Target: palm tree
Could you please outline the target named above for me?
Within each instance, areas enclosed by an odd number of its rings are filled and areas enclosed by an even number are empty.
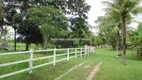
[[[71,24],[71,30],[72,32],[70,33],[70,37],[72,37],[72,38],[89,38],[91,36],[91,31],[89,31],[89,27],[92,27],[90,25],[88,25],[88,23],[83,18],[78,17],[71,20],[72,24]],[[78,47],[80,46],[81,43],[81,40],[77,40],[76,43],[78,45]],[[91,42],[90,42],[91,43]],[[91,44],[90,45],[91,45]]]
[[[132,15],[130,14],[134,14],[135,15],[141,12],[142,10],[142,9],[139,5],[141,0],[111,0],[111,2],[109,1],[103,1],[104,4],[108,6],[103,10],[105,10],[107,15],[108,14],[115,16],[119,16],[119,18],[118,18],[121,28],[122,43],[123,51],[123,64],[126,65],[126,21],[130,19],[131,19]]]
[[[116,37],[116,58],[118,58],[118,56],[119,52],[118,54],[119,46],[119,29],[117,25],[115,28],[114,26],[114,29],[112,31],[113,35],[114,33]]]

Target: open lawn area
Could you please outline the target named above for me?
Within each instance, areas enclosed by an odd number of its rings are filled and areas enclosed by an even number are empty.
[[[110,48],[103,48],[101,49],[95,49],[95,53],[87,57],[83,56],[83,58],[77,57],[77,59],[70,59],[69,61],[65,61],[57,63],[56,66],[49,65],[36,69],[34,69],[32,74],[30,75],[26,72],[16,75],[2,79],[0,80],[53,80],[60,76],[61,75],[66,72],[73,67],[85,61],[89,61],[84,64],[78,67],[66,75],[61,78],[61,80],[87,80],[90,74],[97,64],[103,61],[101,68],[96,74],[94,78],[94,80],[142,80],[142,61],[138,60],[136,57],[136,53],[135,51],[127,50],[127,59],[126,63],[128,64],[124,65],[122,63],[122,59],[120,56],[117,60],[115,56],[115,51],[114,51]],[[7,68],[0,68],[0,74],[5,73],[11,71],[22,69],[28,67],[28,64],[26,63],[22,64],[20,64],[16,66],[12,66]],[[27,58],[27,55],[24,55],[16,57],[16,56],[10,57],[12,56],[8,56],[8,58],[4,57],[0,57],[0,63],[6,62],[9,61],[13,61]],[[46,60],[34,62],[34,65],[41,64],[39,63],[44,63],[53,59],[48,59],[50,60]],[[45,56],[47,55],[45,55],[37,53],[34,57]],[[6,59],[8,60],[3,60]],[[15,59],[13,58],[15,57]],[[20,58],[21,57],[23,58]]]
[[[107,48],[105,49],[96,49],[96,53],[97,51],[96,55],[102,56],[106,56],[102,65],[101,69],[96,75],[95,80],[142,80],[142,61],[138,60],[136,56],[136,52],[135,51],[127,50],[127,55],[126,53],[127,57],[126,62],[126,66],[122,64],[122,59],[120,56],[119,59],[116,59],[115,56],[115,51],[110,50],[112,49],[107,49]]]

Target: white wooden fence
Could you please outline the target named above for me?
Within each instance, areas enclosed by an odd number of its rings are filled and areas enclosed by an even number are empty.
[[[27,62],[29,62],[29,68],[24,69],[17,71],[1,75],[0,74],[0,79],[3,78],[14,75],[27,71],[29,71],[29,74],[31,74],[33,69],[41,67],[46,65],[53,64],[53,66],[55,66],[57,61],[58,62],[65,60],[69,61],[70,58],[75,58],[75,59],[79,56],[82,58],[84,56],[86,57],[88,54],[88,57],[91,51],[91,49],[87,48],[70,48],[58,49],[54,48],[56,49],[44,50],[39,50],[33,51],[33,50],[21,52],[14,52],[4,53],[0,53],[0,56],[3,56],[17,54],[21,54],[30,53],[29,59],[25,60],[18,61],[6,63],[0,64],[0,68],[3,67],[17,64]],[[52,56],[48,56],[36,58],[33,58],[33,53],[36,52],[51,52],[49,51],[53,51],[53,55]],[[41,60],[46,59],[48,58],[53,58],[53,61],[39,65],[33,66],[33,61]],[[57,55],[58,56],[66,56],[68,57],[58,60],[56,60]],[[56,54],[57,51],[67,51],[67,53],[61,54]],[[70,56],[70,54],[74,55],[75,56]]]

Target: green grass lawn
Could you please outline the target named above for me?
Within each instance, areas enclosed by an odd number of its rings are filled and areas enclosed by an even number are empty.
[[[136,57],[136,53],[135,51],[127,50],[127,59],[126,64],[128,65],[124,66],[126,65],[122,65],[122,57],[119,57],[119,59],[116,59],[115,56],[115,51],[113,51],[110,49],[97,49],[96,52],[97,50],[97,54],[104,55],[106,55],[106,58],[103,63],[102,66],[101,70],[98,72],[95,78],[95,80],[142,80],[142,61],[138,60]]]
[[[128,50],[127,53],[127,64],[125,67],[122,63],[122,58],[116,59],[115,55],[115,51],[109,48],[104,48],[102,49],[96,49],[96,53],[86,57],[81,58],[79,57],[76,59],[70,59],[70,61],[65,61],[57,63],[55,67],[54,67],[51,65],[46,66],[36,69],[34,69],[32,74],[30,75],[26,72],[16,75],[2,79],[0,80],[53,80],[58,77],[62,74],[66,72],[71,68],[76,65],[85,61],[89,60],[88,62],[74,70],[67,75],[62,78],[61,80],[86,80],[90,74],[91,72],[99,62],[103,61],[103,63],[101,67],[101,69],[96,75],[94,79],[97,80],[142,80],[142,62],[136,59],[136,52]],[[0,68],[0,74],[2,74],[13,71],[21,69],[28,67],[28,63],[23,63],[25,64],[19,64],[14,66],[8,67]],[[5,57],[0,57],[0,63],[6,62],[19,60],[28,58],[28,55],[30,54],[25,54],[21,55],[17,55]],[[52,61],[52,57],[51,59],[47,59],[34,62],[34,65],[36,65],[47,62]],[[51,53],[44,55],[40,53],[36,53],[35,55],[34,53],[34,57],[39,57],[43,56],[52,55],[52,53]],[[58,57],[58,59],[60,58],[64,58],[67,56],[62,56],[64,57]]]

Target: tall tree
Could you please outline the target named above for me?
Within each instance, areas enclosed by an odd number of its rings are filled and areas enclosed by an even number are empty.
[[[119,46],[119,31],[120,31],[117,25],[116,27],[114,27],[113,31],[112,29],[112,34],[116,35],[115,36],[116,44],[116,58],[118,58],[118,56],[119,52],[118,54]]]
[[[16,33],[18,25],[17,21],[18,23],[19,21],[19,19],[17,20],[16,21],[17,17],[16,19],[17,15],[15,15],[19,13],[17,11],[19,8],[19,3],[18,3],[14,0],[3,0],[3,8],[4,6],[3,13],[3,17],[2,22],[3,20],[2,24],[6,26],[7,26],[7,25],[12,27],[14,30],[14,50],[16,50]]]
[[[98,28],[99,29],[98,36],[100,36],[101,40],[102,38],[103,43],[101,44],[107,44],[111,45],[114,50],[116,45],[116,43],[115,45],[116,41],[114,37],[113,39],[114,35],[112,34],[112,30],[113,30],[116,25],[117,27],[117,22],[114,22],[116,21],[112,19],[112,16],[107,15],[103,16],[98,17],[98,19],[94,22],[99,23]]]
[[[65,30],[67,30],[68,24],[67,19],[59,10],[52,6],[46,6],[48,7],[44,6],[46,7],[36,8],[31,8],[27,11],[30,13],[29,21],[35,21],[39,22],[40,25],[38,26],[41,26],[41,32],[43,35],[44,40],[44,44],[43,49],[46,49],[47,42],[47,40],[48,42],[51,37],[55,37],[56,35],[56,37],[60,35],[64,35]]]
[[[107,1],[103,2],[108,6],[105,8],[106,14],[111,14],[112,16],[112,14],[116,15],[116,14],[121,17],[118,18],[121,20],[119,20],[121,27],[121,32],[122,40],[123,54],[123,64],[126,65],[126,21],[129,20],[127,19],[131,17],[131,14],[134,14],[135,15],[141,12],[142,10],[142,9],[139,4],[140,4],[140,1],[142,0],[134,0],[136,1],[130,0],[110,0],[112,1]]]
[[[90,38],[91,36],[91,31],[89,31],[89,25],[87,21],[83,18],[79,17],[75,17],[77,18],[72,18],[70,19],[71,25],[70,30],[71,28],[71,33],[69,35],[70,37],[77,38]],[[81,46],[79,45],[81,42],[81,40],[77,40],[76,43],[77,41],[78,46]]]

